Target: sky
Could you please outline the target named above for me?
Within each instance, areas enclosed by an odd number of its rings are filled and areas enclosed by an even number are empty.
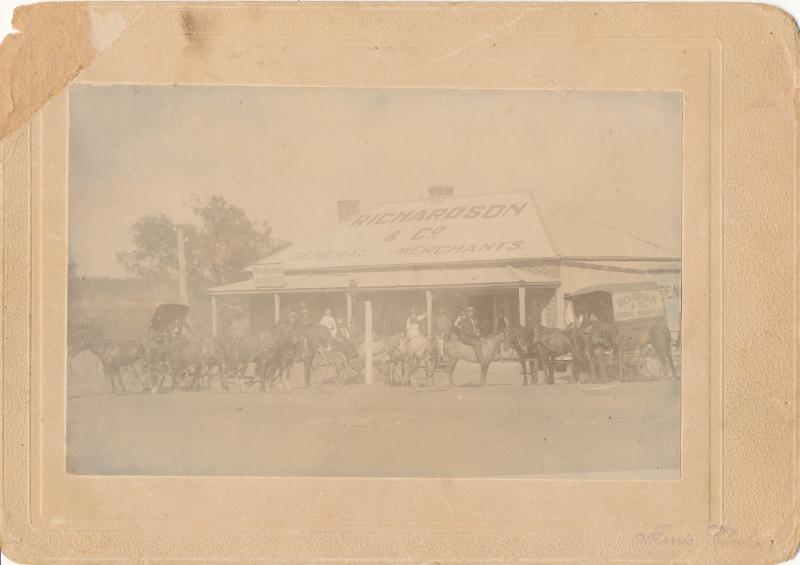
[[[269,223],[277,237],[299,243],[337,224],[336,200],[357,199],[363,209],[381,202],[424,198],[431,184],[453,185],[457,195],[529,190],[595,219],[680,254],[682,94],[674,92],[631,92],[179,86],[79,85],[70,86],[69,253],[83,276],[125,276],[115,253],[131,248],[130,227],[140,216],[162,212],[179,222],[191,221],[192,194],[202,197],[217,194],[244,208],[252,219]]]

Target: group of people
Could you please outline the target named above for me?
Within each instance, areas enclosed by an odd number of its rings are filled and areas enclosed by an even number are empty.
[[[443,344],[450,339],[453,333],[464,343],[471,346],[474,350],[479,363],[483,364],[483,358],[481,344],[481,333],[478,321],[475,316],[475,309],[471,306],[465,306],[452,323],[444,308],[440,308],[432,324],[440,355],[444,355]],[[411,307],[406,322],[405,332],[407,338],[415,337],[421,334],[420,325],[427,317],[427,313],[418,314],[415,307]]]
[[[433,320],[433,331],[442,355],[443,344],[455,334],[461,341],[474,349],[479,362],[483,362],[481,346],[481,329],[473,306],[466,306],[459,313],[455,320],[451,321],[445,308],[439,309]],[[301,303],[299,317],[295,311],[287,312],[286,321],[293,324],[298,323],[304,328],[309,328],[314,325],[323,327],[329,331],[332,339],[351,342],[359,337],[361,333],[353,320],[347,322],[342,318],[335,318],[331,308],[326,308],[323,315],[316,320],[307,305]],[[427,312],[419,313],[415,307],[411,307],[405,322],[405,338],[413,338],[423,334],[421,327],[427,318]]]

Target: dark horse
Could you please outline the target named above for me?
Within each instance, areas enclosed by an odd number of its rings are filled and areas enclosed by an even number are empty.
[[[517,354],[521,367],[523,378],[523,385],[528,385],[528,361],[530,360],[532,372],[534,368],[534,361],[529,350],[528,343],[533,335],[532,331],[518,325],[513,325],[508,327],[507,332],[507,342]],[[535,373],[531,373],[531,383],[535,382]]]
[[[530,337],[527,344],[531,368],[531,384],[536,384],[538,375],[538,367],[541,367],[545,374],[545,384],[554,384],[554,368],[553,357],[570,354],[572,358],[570,369],[573,380],[576,380],[582,364],[583,354],[580,340],[576,332],[572,330],[564,330],[546,327],[535,323],[530,332]]]
[[[258,369],[258,360],[263,348],[262,336],[258,335],[246,335],[236,338],[232,338],[225,336],[219,336],[216,341],[215,346],[218,350],[218,354],[223,361],[223,369],[220,373],[220,383],[223,390],[229,390],[228,379],[231,374],[238,382],[251,364],[255,363]]]
[[[611,355],[619,359],[616,343],[617,327],[615,323],[594,321],[584,329],[577,330],[584,339],[584,352],[589,370],[589,377],[592,382],[596,382],[598,373],[602,373],[604,382],[608,380],[608,368],[611,363]]]
[[[199,389],[202,378],[205,355],[205,349],[202,342],[198,340],[180,339],[167,344],[165,354],[172,376],[173,391],[175,388],[175,383],[177,378],[185,389],[195,390]],[[187,381],[183,380],[184,375],[191,376]]]
[[[295,323],[284,321],[275,326],[262,337],[262,349],[256,362],[258,374],[261,380],[261,391],[265,390],[265,384],[268,380],[271,388],[274,381],[279,380],[280,387],[284,390],[289,391],[289,373],[293,365],[304,357],[304,350],[305,338],[298,329]]]
[[[652,346],[657,356],[669,373],[669,378],[675,378],[676,374],[671,351],[672,341],[670,331],[664,323],[639,323],[618,325],[614,339],[615,348],[618,356],[619,374],[619,380],[623,379],[623,368],[627,352],[642,349],[648,345]]]
[[[604,351],[611,349],[617,360],[617,368],[619,381],[623,380],[623,373],[627,352],[639,350],[650,345],[663,365],[669,372],[670,378],[674,378],[676,374],[671,352],[672,341],[670,332],[665,324],[657,322],[648,322],[617,324],[611,323],[593,322],[586,333],[587,339],[587,354],[593,381],[596,377],[598,366],[602,368],[607,379],[607,361]]]

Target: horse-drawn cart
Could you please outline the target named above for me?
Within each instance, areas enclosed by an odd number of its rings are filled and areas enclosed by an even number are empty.
[[[154,391],[160,389],[166,379],[167,375],[171,376],[173,389],[177,388],[186,389],[199,387],[202,379],[202,346],[198,341],[188,339],[188,325],[186,320],[190,310],[189,306],[184,304],[167,303],[157,306],[152,317],[146,339],[151,387]]]
[[[313,357],[312,371],[322,370],[324,375],[319,382],[325,382],[332,379],[335,384],[340,385],[351,384],[356,382],[361,372],[361,367],[357,352],[350,342],[334,340],[329,347],[318,347],[317,355]]]
[[[646,282],[607,284],[588,287],[565,295],[565,299],[572,302],[578,328],[585,337],[588,348],[587,352],[593,370],[598,361],[608,351],[613,351],[617,360],[603,359],[605,367],[615,362],[620,379],[661,379],[668,375],[675,376],[672,347],[673,341],[667,324],[663,297],[656,282]]]

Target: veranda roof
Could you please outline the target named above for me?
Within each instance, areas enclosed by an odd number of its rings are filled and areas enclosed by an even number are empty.
[[[344,273],[286,274],[284,286],[272,288],[258,287],[253,279],[230,284],[209,289],[212,294],[219,295],[260,294],[268,293],[338,291],[347,290],[353,287],[353,280],[358,290],[406,290],[420,288],[453,288],[519,286],[557,287],[560,283],[557,278],[525,269],[508,266],[489,266],[491,267],[432,269],[406,269]]]

